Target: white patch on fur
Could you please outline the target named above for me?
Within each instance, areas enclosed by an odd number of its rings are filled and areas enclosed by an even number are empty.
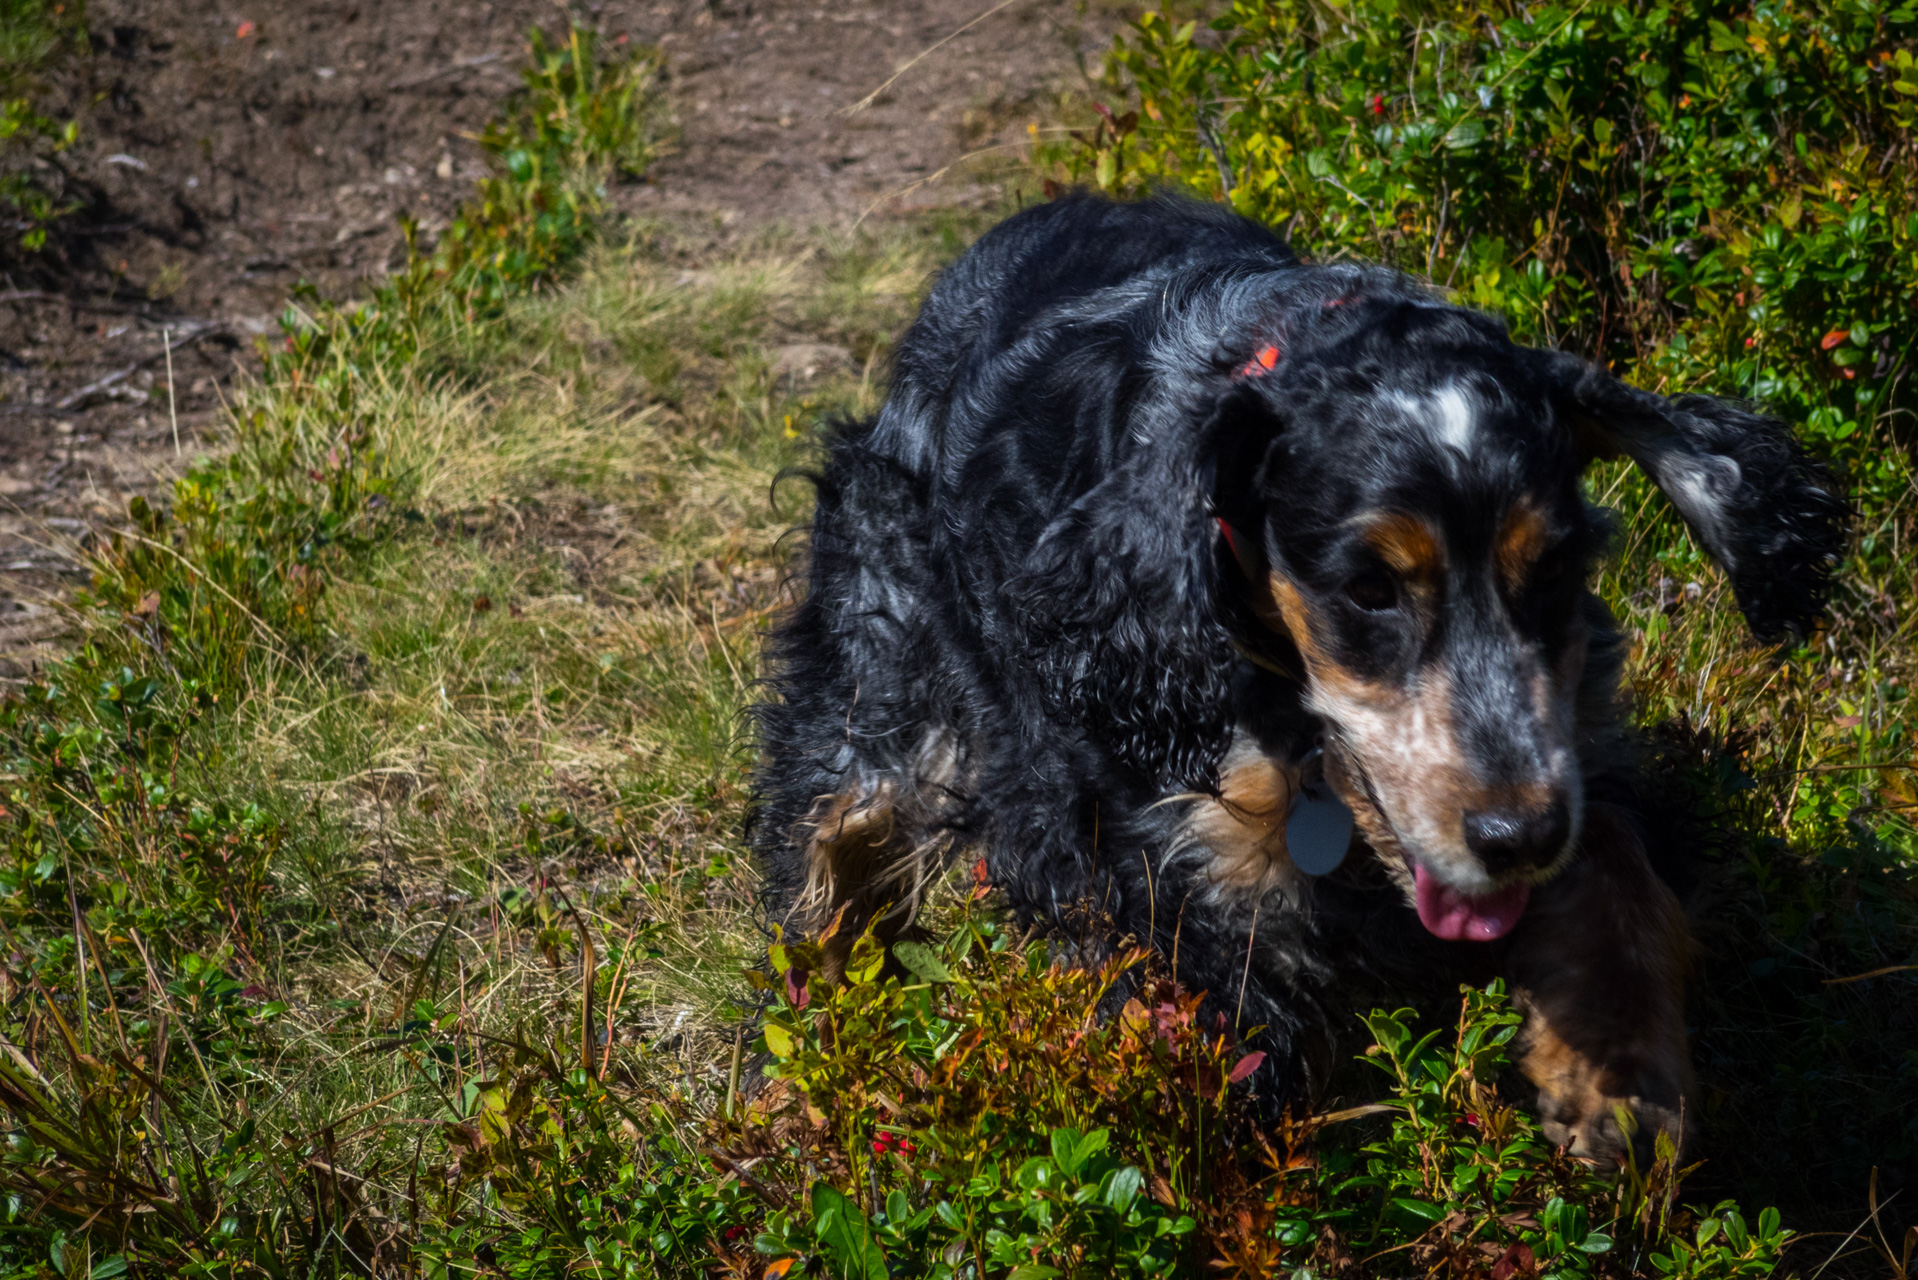
[[[1731,522],[1729,509],[1743,481],[1742,469],[1736,459],[1700,450],[1666,420],[1649,418],[1645,421],[1621,423],[1608,427],[1612,440],[1651,475],[1720,564],[1728,570],[1736,568],[1728,534]]]
[[[1441,441],[1458,452],[1469,454],[1472,450],[1477,430],[1475,407],[1463,388],[1454,383],[1440,388],[1431,398],[1435,413],[1435,425]]]
[[[1691,450],[1654,444],[1638,456],[1682,514],[1701,535],[1704,542],[1727,571],[1737,568],[1726,533],[1728,497],[1736,492],[1743,474],[1735,460],[1721,456],[1699,454]]]
[[[1476,404],[1470,392],[1457,383],[1448,383],[1428,395],[1416,396],[1396,390],[1386,392],[1383,398],[1436,442],[1446,447],[1453,455],[1468,456],[1473,452],[1478,432],[1478,418]]]

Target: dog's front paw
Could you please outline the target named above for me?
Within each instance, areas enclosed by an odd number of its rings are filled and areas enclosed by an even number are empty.
[[[1547,1139],[1575,1156],[1607,1164],[1630,1163],[1640,1170],[1648,1168],[1656,1156],[1656,1136],[1662,1132],[1670,1135],[1675,1148],[1682,1144],[1683,1104],[1658,1101],[1641,1095],[1619,1096],[1592,1089],[1570,1098],[1539,1095],[1541,1127]]]
[[[1656,1137],[1661,1131],[1669,1135],[1675,1148],[1683,1145],[1684,1097],[1688,1074],[1681,1041],[1673,1051],[1618,1055],[1608,1063],[1579,1052],[1544,1025],[1533,1024],[1522,1068],[1538,1089],[1538,1107],[1544,1136],[1573,1155],[1606,1163],[1633,1163],[1638,1169],[1648,1168],[1656,1154]]]

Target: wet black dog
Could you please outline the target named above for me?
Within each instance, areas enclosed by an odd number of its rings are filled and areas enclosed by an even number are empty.
[[[1505,974],[1527,1016],[1522,1056],[1552,1134],[1584,1154],[1619,1152],[1618,1104],[1636,1111],[1643,1131],[1677,1127],[1689,1076],[1681,1000],[1690,939],[1676,899],[1647,863],[1619,691],[1623,642],[1585,581],[1608,527],[1579,491],[1592,459],[1626,453],[1649,473],[1730,577],[1741,609],[1760,638],[1804,628],[1821,606],[1846,507],[1782,425],[1708,397],[1659,398],[1570,355],[1513,345],[1500,321],[1446,305],[1401,275],[1357,266],[1305,266],[1268,230],[1214,207],[1164,200],[1128,205],[1075,196],[1009,218],[944,274],[898,352],[890,398],[875,421],[841,431],[819,478],[808,596],[772,642],[755,834],[783,919],[809,928],[840,920],[829,954],[867,924],[896,937],[932,876],[957,852],[979,853],[1019,914],[1086,948],[1130,935],[1175,955],[1180,976],[1269,1050],[1268,1094],[1296,1093],[1319,1079],[1340,974],[1392,961]]]

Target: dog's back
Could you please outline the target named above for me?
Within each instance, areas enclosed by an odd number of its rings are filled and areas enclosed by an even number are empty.
[[[1044,362],[1070,356],[1071,329],[1077,317],[1109,321],[1115,308],[1095,297],[1114,290],[1146,290],[1192,269],[1270,270],[1295,265],[1295,256],[1273,233],[1222,207],[1166,197],[1128,205],[1077,195],[1027,209],[998,225],[941,276],[895,354],[892,391],[865,445],[923,477],[949,479],[962,471],[975,440],[952,438],[955,426],[990,416],[976,412],[978,398],[1028,393],[1045,380]]]

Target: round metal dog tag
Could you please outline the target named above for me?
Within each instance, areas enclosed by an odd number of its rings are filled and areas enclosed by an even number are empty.
[[[1345,858],[1351,839],[1354,822],[1353,814],[1327,783],[1319,766],[1320,752],[1316,747],[1308,756],[1301,769],[1301,782],[1288,815],[1286,830],[1287,851],[1294,865],[1307,875],[1322,876],[1336,869]]]

